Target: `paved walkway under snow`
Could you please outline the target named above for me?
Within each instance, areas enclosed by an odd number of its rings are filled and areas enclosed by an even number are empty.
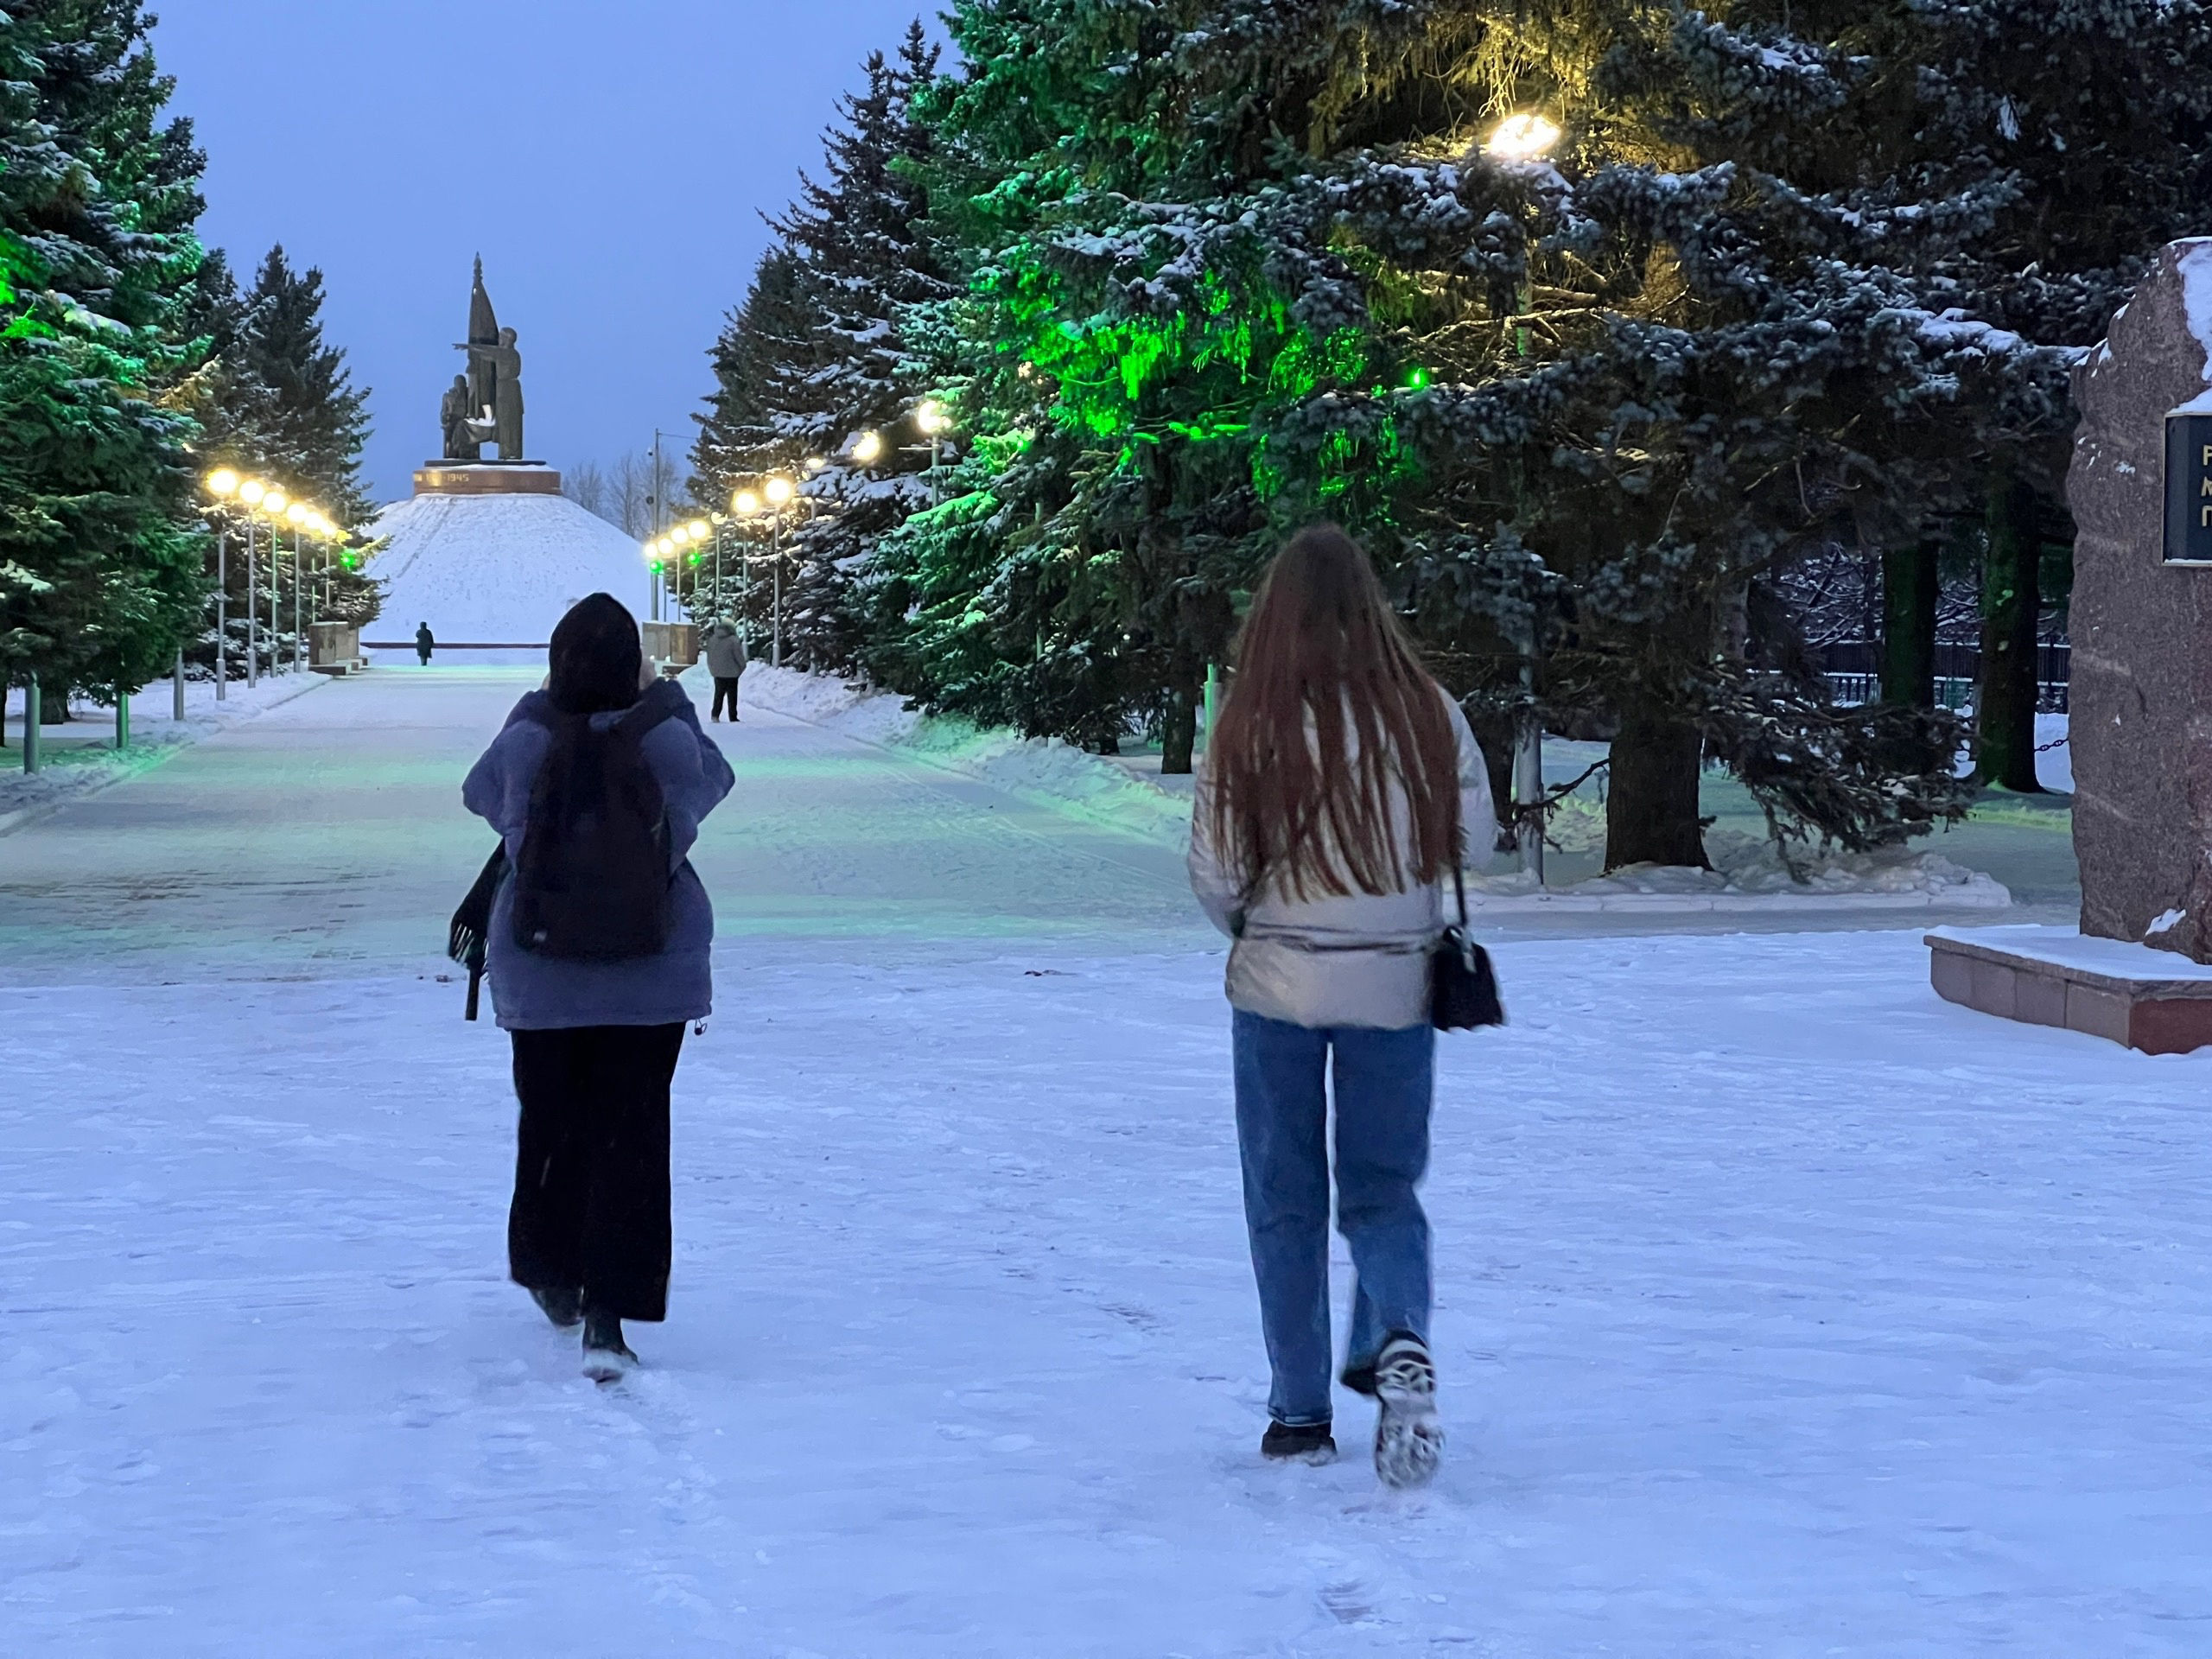
[[[2001,1026],[1934,1001],[1914,932],[1513,941],[1499,951],[1516,1025],[1446,1043],[1433,1181],[1450,1464],[1429,1494],[1384,1497],[1358,1452],[1364,1409],[1342,1402],[1345,1460],[1325,1471],[1260,1465],[1265,1384],[1235,1187],[1218,964],[1163,854],[809,728],[761,716],[726,734],[741,781],[698,855],[721,917],[718,1014],[677,1074],[677,1273],[670,1323],[636,1332],[648,1370],[601,1390],[501,1274],[511,1111],[499,1034],[461,1023],[437,938],[487,838],[457,807],[457,778],[519,688],[512,674],[392,670],[322,689],[0,841],[0,1622],[10,1653],[88,1655],[698,1654],[880,1659],[1498,1654],[2198,1654],[2207,1639],[2212,1355],[2212,1058],[2150,1059],[2065,1033]]]

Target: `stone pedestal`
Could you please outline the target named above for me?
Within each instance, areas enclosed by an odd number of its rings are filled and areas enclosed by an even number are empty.
[[[2004,1018],[2099,1036],[2149,1053],[2183,1052],[2212,1044],[2212,969],[2141,945],[2084,937],[2069,930],[2032,926],[1967,930],[1941,929],[1925,937],[1931,950],[1931,980],[1936,993],[1949,1001]]]
[[[2078,527],[2071,617],[2070,744],[2075,786],[2074,831],[2083,890],[2082,934],[2142,944],[2212,963],[2212,568],[2164,563],[2167,415],[2212,387],[2212,238],[2170,244],[2102,342],[2075,373],[2075,397],[2082,413],[2068,482],[2068,498]]]
[[[562,480],[558,471],[539,461],[429,461],[413,474],[416,495],[461,495],[560,494]]]

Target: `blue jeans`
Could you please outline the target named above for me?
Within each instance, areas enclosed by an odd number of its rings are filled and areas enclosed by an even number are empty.
[[[1275,1421],[1294,1426],[1332,1421],[1332,1343],[1328,1281],[1329,1177],[1325,1077],[1333,1052],[1336,1113],[1337,1219],[1350,1248],[1356,1275],[1347,1365],[1370,1363],[1387,1335],[1405,1331],[1427,1339],[1431,1297],[1430,1233],[1415,1189],[1427,1166],[1435,1032],[1427,1025],[1399,1030],[1308,1028],[1236,1010],[1232,1021],[1236,1102],[1248,1228],[1273,1379],[1268,1409]]]

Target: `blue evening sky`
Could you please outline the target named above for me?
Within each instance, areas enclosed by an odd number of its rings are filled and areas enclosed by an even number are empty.
[[[245,283],[272,241],[327,274],[326,331],[374,395],[367,480],[379,500],[406,494],[412,468],[438,450],[437,401],[461,363],[472,258],[480,251],[502,323],[519,331],[532,456],[560,466],[649,447],[657,425],[687,451],[709,377],[705,353],[767,239],[760,215],[787,201],[801,167],[817,165],[819,132],[872,48],[892,50],[918,11],[941,39],[931,0],[162,0],[154,47],[209,156],[203,238],[227,250]]]

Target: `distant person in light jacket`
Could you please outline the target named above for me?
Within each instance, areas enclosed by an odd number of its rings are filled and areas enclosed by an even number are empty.
[[[708,636],[706,654],[709,671],[714,684],[714,696],[709,720],[719,721],[726,702],[730,721],[739,721],[738,702],[741,678],[747,665],[748,655],[742,636],[728,622],[715,623]]]
[[[1327,1230],[1331,1214],[1326,1082],[1334,1065],[1337,1214],[1357,1271],[1344,1383],[1379,1401],[1375,1465],[1390,1485],[1420,1485],[1433,1474],[1442,1447],[1427,1339],[1431,1302],[1430,1234],[1416,1192],[1428,1160],[1434,1031],[1429,1023],[1429,954],[1444,928],[1442,893],[1456,863],[1486,864],[1496,831],[1484,760],[1461,709],[1422,668],[1363,549],[1335,525],[1299,531],[1269,567],[1240,634],[1233,679],[1198,779],[1189,866],[1192,887],[1210,918],[1232,938],[1225,988],[1231,1005],[1236,1107],[1249,1231],[1273,1379],[1262,1456],[1320,1463],[1333,1458]]]

